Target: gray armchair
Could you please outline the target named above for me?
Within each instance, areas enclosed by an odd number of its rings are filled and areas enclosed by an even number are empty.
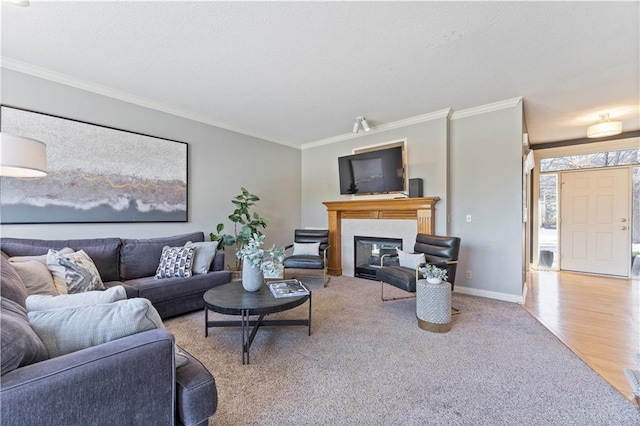
[[[397,254],[383,255],[381,261],[381,266],[376,272],[376,277],[381,283],[381,299],[385,301],[405,298],[406,297],[390,298],[385,299],[384,294],[384,284],[386,283],[410,293],[414,293],[414,295],[409,297],[415,297],[416,287],[416,283],[419,278],[418,268],[428,264],[432,264],[446,270],[449,282],[453,291],[457,267],[460,244],[460,238],[422,234],[417,234],[414,249],[414,253],[424,253],[426,262],[425,264],[419,264],[417,269],[412,269],[399,266],[385,266],[386,257],[397,256]]]
[[[292,255],[286,256],[283,262],[286,274],[286,269],[298,269],[323,270],[323,284],[325,288],[328,283],[327,272],[329,240],[329,231],[326,229],[296,229],[294,232],[294,243],[304,244],[313,243],[319,243],[319,249],[317,255],[315,253],[303,254],[299,254],[294,251]],[[285,251],[295,247],[293,243],[285,247]]]

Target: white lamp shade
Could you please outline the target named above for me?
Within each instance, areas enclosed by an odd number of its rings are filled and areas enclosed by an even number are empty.
[[[46,175],[46,145],[39,141],[28,138],[15,136],[7,133],[2,132],[0,135],[0,176],[17,177],[41,177]]]
[[[587,130],[587,138],[596,138],[615,135],[622,133],[622,121],[609,121],[608,113],[601,116],[601,121],[588,127]]]

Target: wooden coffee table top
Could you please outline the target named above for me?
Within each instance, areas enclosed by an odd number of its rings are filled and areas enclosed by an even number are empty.
[[[248,311],[247,315],[262,315],[285,311],[303,304],[311,297],[307,295],[293,297],[275,298],[265,284],[257,292],[249,292],[243,289],[241,281],[234,281],[213,288],[207,291],[203,296],[205,305],[208,309],[222,314],[237,315],[242,315],[242,311]]]

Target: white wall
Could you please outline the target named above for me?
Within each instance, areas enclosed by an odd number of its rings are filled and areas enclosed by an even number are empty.
[[[451,234],[461,237],[461,252],[456,281],[456,291],[522,302],[523,235],[522,210],[522,102],[516,106],[487,113],[452,120],[450,137],[451,149]],[[472,279],[465,279],[466,271],[472,271]],[[466,215],[471,215],[471,223],[466,222]]]
[[[0,232],[1,236],[9,236],[50,239],[113,236],[146,238],[194,231],[213,232],[218,221],[231,225],[227,218],[234,208],[230,200],[239,193],[241,185],[261,197],[256,210],[271,221],[265,232],[268,244],[284,245],[293,239],[293,230],[300,224],[301,184],[301,154],[299,150],[175,116],[2,68],[2,104],[112,127],[189,143],[188,196],[188,223],[57,224],[35,225],[1,225]]]

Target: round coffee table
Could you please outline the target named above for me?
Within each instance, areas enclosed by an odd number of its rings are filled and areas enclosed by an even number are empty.
[[[205,317],[205,337],[208,337],[208,327],[235,327],[240,326],[242,330],[242,358],[243,364],[249,364],[249,349],[260,326],[294,326],[299,325],[308,327],[308,335],[311,335],[311,290],[308,295],[279,298],[274,297],[266,285],[255,292],[244,291],[241,281],[234,281],[213,288],[204,293]],[[309,300],[308,319],[263,320],[267,315],[288,310],[303,304]],[[242,316],[240,321],[209,320],[209,310],[222,314]],[[259,315],[258,319],[250,320],[251,315]]]

